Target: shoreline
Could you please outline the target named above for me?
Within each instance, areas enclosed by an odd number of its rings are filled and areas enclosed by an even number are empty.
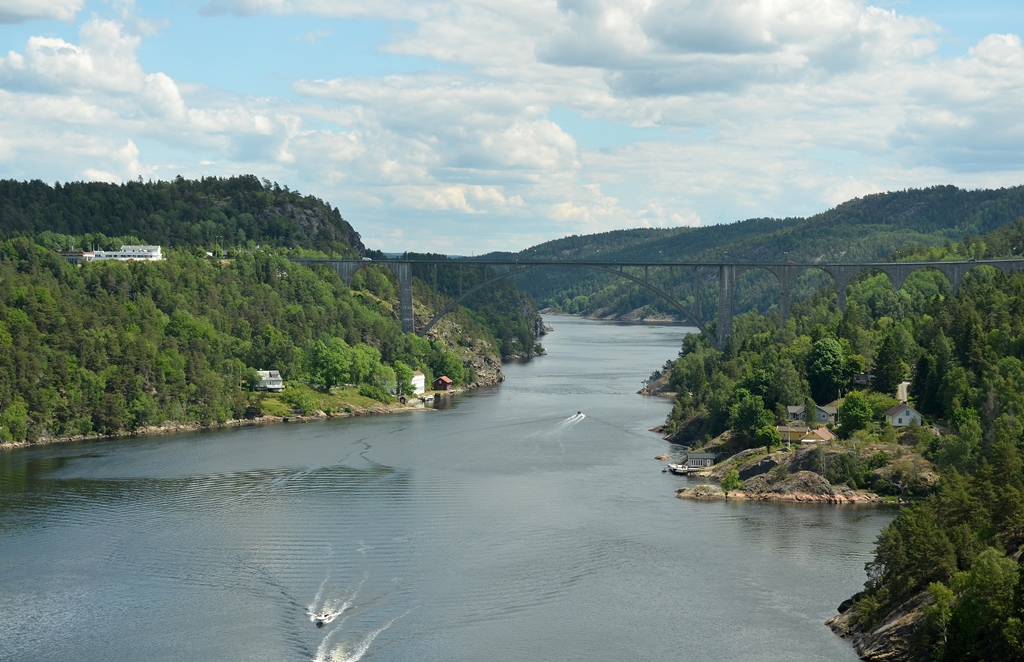
[[[382,403],[367,408],[352,406],[352,411],[332,412],[318,411],[308,415],[294,415],[284,416],[266,415],[251,419],[230,419],[224,422],[206,425],[199,423],[183,423],[176,421],[166,421],[160,425],[145,426],[134,431],[108,435],[99,434],[77,435],[66,437],[45,437],[34,441],[0,442],[0,452],[5,452],[52,445],[101,440],[113,440],[134,437],[152,437],[182,433],[287,423],[304,423],[312,421],[362,416],[385,415],[421,411],[435,411],[425,406],[425,402],[417,398],[421,405],[395,404],[386,405]],[[447,392],[451,395],[463,394],[464,388]]]

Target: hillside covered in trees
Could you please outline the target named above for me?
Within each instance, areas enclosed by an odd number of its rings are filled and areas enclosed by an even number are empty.
[[[807,218],[751,219],[725,225],[691,228],[622,230],[594,235],[573,236],[545,243],[518,253],[499,255],[525,261],[554,259],[575,261],[646,262],[696,261],[703,262],[858,262],[885,261],[972,236],[978,236],[1009,224],[1024,214],[1024,187],[967,191],[949,185],[871,195],[849,201],[822,213]],[[675,311],[641,287],[609,274],[580,269],[550,269],[532,271],[528,278],[516,279],[516,284],[533,296],[540,306],[558,312],[605,318],[678,317]],[[749,273],[740,279],[735,310],[768,312],[778,301],[778,284],[763,273]],[[699,293],[704,323],[713,319],[717,310],[717,274],[707,270]],[[651,282],[665,289],[676,285],[676,295],[693,310],[693,294],[689,280],[669,284],[667,270],[650,270]],[[807,297],[825,285],[827,277],[814,271],[798,279],[791,292],[799,298]]]
[[[865,589],[833,626],[852,640],[867,660],[1024,660],[1024,567],[1020,564],[1024,527],[1024,272],[1008,275],[984,265],[971,271],[954,297],[940,275],[917,271],[901,291],[893,291],[885,276],[865,273],[849,287],[847,309],[840,313],[831,287],[794,306],[792,318],[779,330],[777,317],[748,313],[737,321],[735,335],[726,351],[716,352],[700,334],[688,337],[679,357],[657,373],[677,395],[667,424],[681,443],[703,442],[729,428],[736,448],[778,445],[771,426],[785,419],[785,405],[837,403],[839,440],[831,446],[843,452],[819,470],[832,482],[913,498],[879,537]],[[909,259],[938,259],[958,256],[1007,257],[1024,242],[1024,218],[1011,225],[959,243],[907,250]],[[911,403],[926,417],[926,425],[895,429],[882,419],[903,378],[910,379]],[[926,464],[908,462],[881,478],[877,468],[892,458],[922,457]],[[856,387],[850,379],[868,368],[875,375],[870,387]],[[939,471],[938,482],[921,480],[922,466]]]
[[[443,374],[464,385],[477,379],[456,347],[472,345],[477,337],[488,341],[492,358],[498,358],[491,333],[466,310],[452,318],[462,330],[452,336],[452,345],[402,333],[395,312],[398,293],[382,267],[366,267],[347,288],[332,270],[306,268],[268,251],[243,252],[232,260],[211,260],[201,251],[173,250],[160,262],[92,262],[78,267],[24,237],[0,243],[0,440],[25,440],[89,434],[113,434],[171,421],[205,425],[261,415],[261,395],[252,391],[256,369],[278,369],[285,379],[311,383],[325,389],[351,383],[364,395],[382,401],[407,385],[414,369],[423,371],[428,379]]]
[[[94,434],[118,434],[165,423],[206,425],[262,415],[264,396],[253,391],[257,369],[276,369],[296,388],[287,388],[283,396],[293,410],[306,413],[314,407],[310,388],[326,392],[343,385],[361,397],[384,402],[407,389],[414,369],[425,373],[428,385],[434,376],[447,375],[459,386],[501,379],[501,358],[539,354],[540,318],[531,299],[505,280],[488,295],[454,310],[424,338],[400,331],[397,282],[389,269],[368,261],[347,287],[333,270],[321,265],[304,266],[288,259],[295,256],[355,258],[367,252],[354,229],[324,202],[250,177],[122,184],[72,183],[51,187],[40,182],[0,182],[0,359],[0,441],[29,441]],[[161,244],[165,260],[152,262],[92,261],[76,267],[56,251],[89,248],[117,249],[124,243]],[[446,305],[454,295],[433,291],[422,273],[414,279],[415,316],[420,329],[432,318],[430,304]]]
[[[166,248],[189,247],[254,249],[258,246],[300,248],[343,257],[352,257],[366,253],[358,233],[341,216],[339,210],[312,196],[305,196],[253,175],[231,177],[149,182],[133,181],[118,185],[99,182],[72,182],[51,186],[38,180],[27,182],[0,179],[0,239],[16,236],[64,235],[65,245],[50,246],[57,249],[120,248],[109,238],[130,237]],[[67,246],[68,241],[80,241],[81,245]]]

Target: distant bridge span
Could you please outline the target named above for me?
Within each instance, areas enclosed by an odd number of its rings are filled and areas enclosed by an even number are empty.
[[[747,271],[763,270],[773,274],[780,286],[780,324],[784,325],[789,315],[791,286],[800,275],[809,270],[819,270],[829,274],[837,290],[839,309],[846,310],[846,287],[857,274],[865,270],[874,270],[887,274],[895,291],[901,289],[910,273],[922,269],[933,269],[944,273],[950,285],[951,293],[955,295],[966,273],[979,266],[988,265],[1009,273],[1024,267],[1024,259],[921,262],[849,263],[820,264],[804,263],[656,262],[592,262],[548,260],[542,261],[455,259],[443,260],[376,260],[293,259],[307,265],[319,264],[332,268],[348,286],[358,270],[368,265],[379,265],[391,269],[399,283],[399,314],[403,331],[425,335],[440,319],[468,297],[492,283],[538,268],[586,268],[607,272],[628,279],[663,299],[722,350],[733,333],[734,305],[737,278]],[[437,266],[458,267],[491,267],[503,270],[462,292],[440,311],[435,308],[434,318],[422,329],[416,330],[413,312],[412,265],[434,267],[435,284]],[[692,312],[672,294],[676,287],[675,272],[691,275],[693,292],[699,293],[702,269],[717,269],[719,288],[716,334],[712,332],[702,323],[699,298],[695,296],[696,307]],[[650,269],[669,269],[670,288],[667,292],[649,280]],[[643,269],[643,276],[627,272],[626,269]]]

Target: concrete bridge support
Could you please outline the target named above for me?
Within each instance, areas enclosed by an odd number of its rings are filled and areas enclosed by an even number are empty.
[[[376,263],[387,267],[395,274],[399,287],[399,317],[403,333],[415,332],[415,323],[413,303],[412,272],[412,263],[395,261]],[[352,280],[356,272],[360,269],[375,263],[368,260],[296,260],[302,263],[321,263],[331,267],[339,276],[346,286],[350,286]]]
[[[397,277],[399,288],[399,314],[402,331],[407,334],[416,332],[414,314],[412,276],[412,264],[408,262],[396,262],[388,264]]]
[[[733,308],[735,293],[737,269],[736,265],[730,264],[721,264],[719,268],[719,301],[717,319],[717,331],[715,343],[717,349],[722,350],[733,333],[733,321],[734,315]]]
[[[802,273],[803,269],[800,265],[792,264],[787,264],[783,265],[766,265],[762,267],[747,267],[742,271],[747,271],[758,268],[763,268],[774,275],[780,286],[780,302],[779,306],[780,314],[780,327],[784,327],[789,317],[791,298],[790,294],[792,285],[798,276]]]

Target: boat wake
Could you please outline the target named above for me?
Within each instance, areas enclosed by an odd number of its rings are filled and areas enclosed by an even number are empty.
[[[567,418],[562,421],[563,424],[574,424],[580,422],[587,416],[581,412],[583,411],[578,411],[577,413]]]
[[[331,648],[329,642],[332,636],[337,629],[327,636],[317,652],[314,662],[357,662],[363,658],[376,638],[398,620],[412,611],[415,607],[402,614],[393,618],[380,627],[368,633],[357,642],[353,644],[342,644]]]

